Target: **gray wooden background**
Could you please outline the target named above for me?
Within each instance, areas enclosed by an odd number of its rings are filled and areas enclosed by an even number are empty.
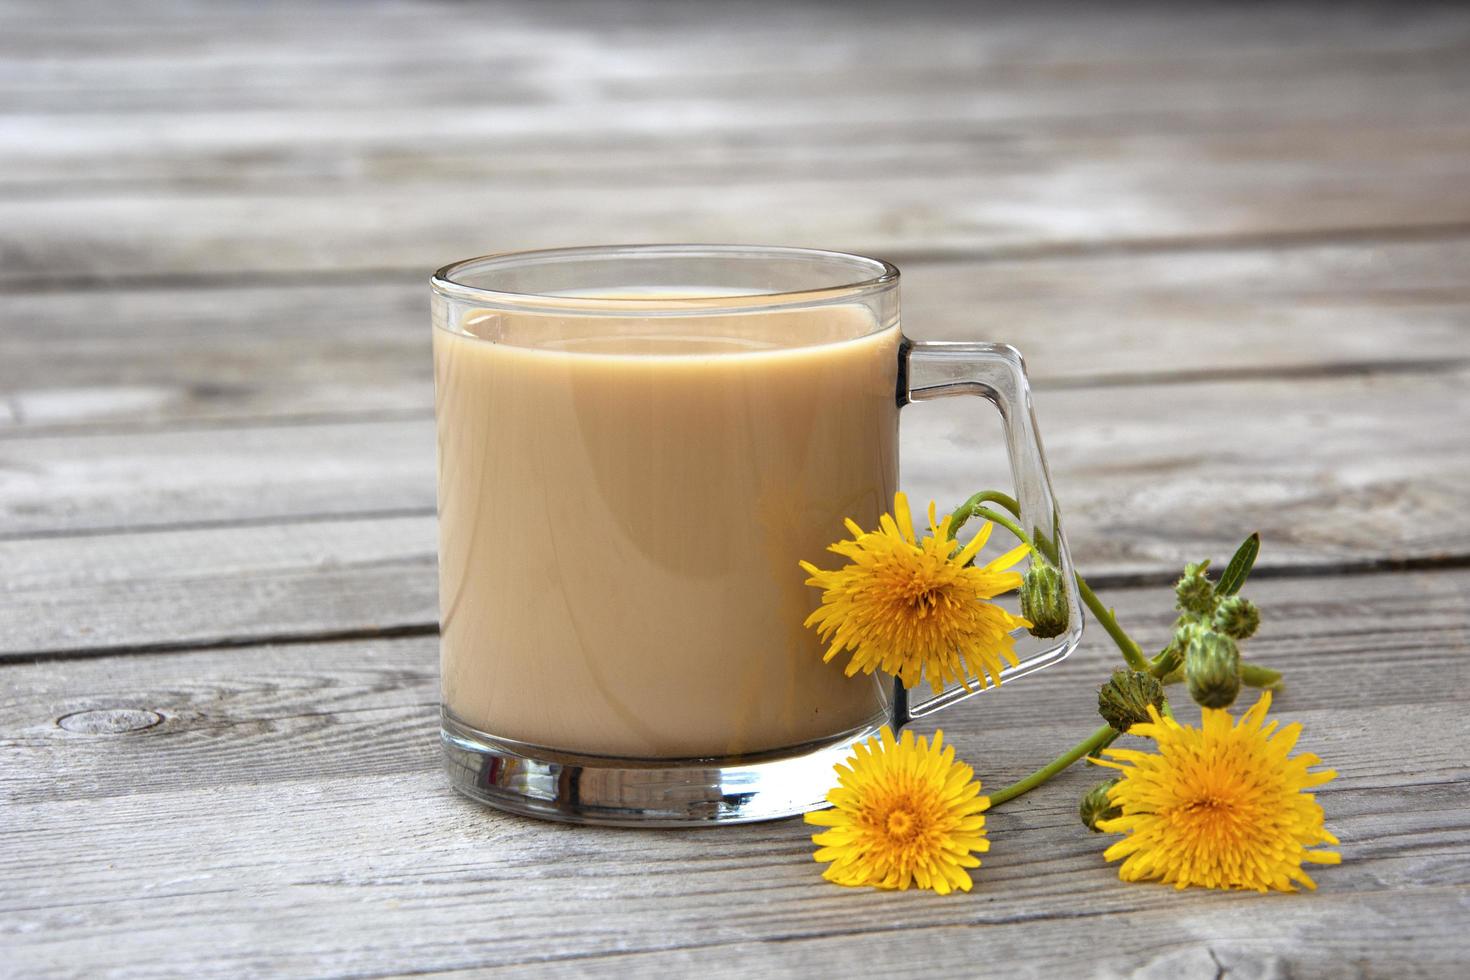
[[[510,975],[818,975],[1463,976],[1470,958],[1470,668],[1470,11],[1462,5],[1128,5],[748,3],[0,3],[0,975],[376,975],[492,968]],[[969,896],[843,891],[821,881],[800,821],[702,832],[584,830],[507,817],[454,798],[438,768],[432,432],[426,275],[443,261],[504,248],[639,240],[801,243],[881,254],[904,268],[905,329],[914,337],[1009,340],[1028,353],[1053,472],[1079,564],[1147,644],[1162,643],[1172,618],[1167,583],[1185,560],[1224,556],[1252,528],[1266,539],[1254,592],[1267,618],[1251,654],[1288,672],[1278,714],[1306,723],[1303,745],[1341,772],[1319,795],[1345,858],[1305,897],[1186,892],[1120,883],[1074,815],[1077,797],[1098,775],[1078,769],[992,815],[993,848]],[[1098,629],[1069,663],[946,714],[942,727],[994,789],[1092,728],[1091,702],[1115,656]],[[946,503],[1000,477],[993,420],[964,404],[912,407],[905,420],[905,486]]]

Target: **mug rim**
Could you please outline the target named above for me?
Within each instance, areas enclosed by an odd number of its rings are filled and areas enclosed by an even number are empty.
[[[582,246],[496,252],[455,261],[436,270],[430,278],[431,288],[440,296],[491,308],[539,312],[576,311],[587,314],[658,316],[718,315],[722,313],[821,305],[870,294],[898,285],[900,271],[892,262],[856,253],[806,247],[738,244],[649,243]],[[853,279],[799,289],[683,295],[671,298],[555,294],[550,292],[524,292],[473,285],[459,280],[466,272],[504,264],[508,266],[619,256],[729,259],[740,256],[781,260],[820,259],[862,268],[868,275],[855,274]]]

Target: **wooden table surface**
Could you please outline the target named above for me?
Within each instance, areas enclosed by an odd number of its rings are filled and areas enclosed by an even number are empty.
[[[525,975],[1464,976],[1470,960],[1470,136],[1470,10],[1452,5],[1087,6],[763,3],[0,3],[0,975],[375,975],[494,968]],[[443,261],[505,248],[637,240],[747,241],[815,245],[880,254],[904,267],[905,328],[912,337],[1009,340],[1028,353],[1053,472],[1079,564],[1147,646],[1163,643],[1172,618],[1169,582],[1184,561],[1224,556],[1253,528],[1266,540],[1253,591],[1267,620],[1250,653],[1288,673],[1277,713],[1307,726],[1302,744],[1341,773],[1319,796],[1344,857],[1311,895],[1266,897],[1121,884],[1074,810],[1096,773],[1078,769],[992,814],[992,850],[968,896],[841,890],[822,881],[801,821],[692,832],[580,829],[505,816],[453,796],[439,767],[432,415],[426,274]],[[945,714],[943,728],[991,788],[1010,782],[1094,727],[1090,704],[1117,657],[1096,627],[1068,663]],[[1003,478],[993,418],[965,402],[912,407],[904,420],[906,488],[946,503]]]

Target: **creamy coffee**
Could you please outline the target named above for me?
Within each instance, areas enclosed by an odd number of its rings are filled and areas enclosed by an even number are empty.
[[[747,754],[822,739],[878,719],[885,697],[875,677],[844,677],[840,662],[822,663],[823,644],[801,623],[818,602],[797,561],[841,561],[823,549],[844,534],[844,516],[871,527],[891,502],[897,479],[896,324],[880,328],[864,306],[740,315],[605,316],[475,310],[433,332],[439,448],[440,583],[443,697],[458,721],[498,737],[579,753],[650,759]]]

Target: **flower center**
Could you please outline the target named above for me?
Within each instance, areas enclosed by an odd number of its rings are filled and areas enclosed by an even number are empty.
[[[1212,796],[1202,796],[1183,805],[1182,809],[1188,816],[1207,818],[1232,815],[1236,807],[1233,801]]]
[[[1205,796],[1191,801],[1180,808],[1180,816],[1185,824],[1193,828],[1193,833],[1207,835],[1217,840],[1236,837],[1242,823],[1240,810],[1235,801],[1214,796]]]
[[[915,821],[912,815],[903,809],[897,809],[889,813],[887,820],[887,831],[892,838],[904,838],[910,835],[914,829]]]
[[[921,619],[931,615],[944,598],[948,590],[946,584],[929,580],[925,576],[906,583],[904,590],[909,611]]]

